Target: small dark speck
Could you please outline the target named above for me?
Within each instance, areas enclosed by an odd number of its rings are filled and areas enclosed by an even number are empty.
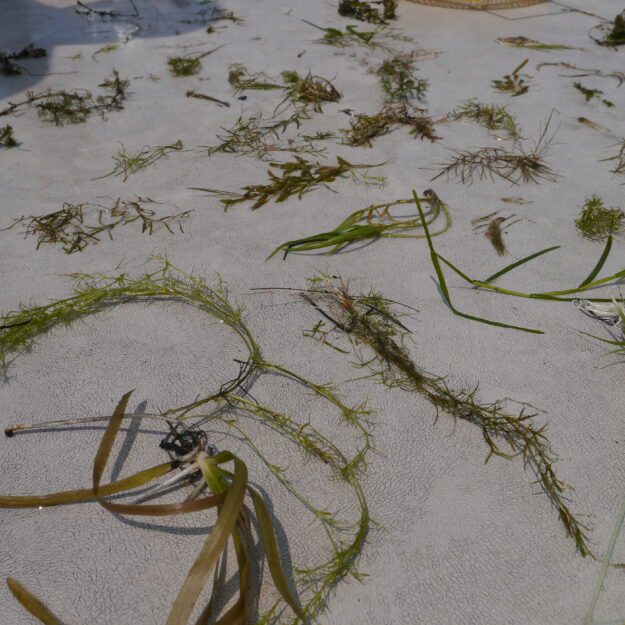
[[[239,96],[238,99],[243,101],[248,99],[246,95],[241,95],[243,96]]]

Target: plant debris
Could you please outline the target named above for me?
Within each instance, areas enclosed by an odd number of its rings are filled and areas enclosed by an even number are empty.
[[[6,53],[0,52],[0,72],[6,77],[20,75],[25,71],[29,73],[26,69],[15,63],[16,60],[20,60],[41,58],[47,56],[47,51],[42,48],[35,48],[33,43],[31,43],[20,51],[11,53]]]
[[[249,511],[242,522],[241,511],[246,490],[250,496],[271,577],[280,596],[267,613],[259,615],[259,622],[291,623],[287,606],[304,622],[315,620],[327,607],[328,599],[338,584],[349,577],[360,578],[356,566],[366,540],[371,522],[360,480],[372,442],[366,423],[368,412],[363,406],[352,407],[343,403],[331,385],[315,383],[282,366],[266,361],[256,340],[243,321],[242,310],[233,306],[221,281],[213,288],[203,278],[179,272],[166,261],[160,269],[135,279],[125,274],[114,276],[77,274],[74,295],[39,306],[29,305],[0,319],[7,329],[0,335],[0,362],[7,366],[7,355],[31,349],[43,334],[120,304],[170,301],[188,305],[227,325],[238,336],[249,355],[235,378],[223,383],[215,392],[158,414],[142,414],[142,418],[152,419],[170,428],[165,441],[171,461],[108,484],[99,484],[122,421],[136,415],[127,411],[128,392],[111,416],[89,417],[7,427],[6,436],[47,428],[64,428],[70,425],[106,422],[106,430],[94,461],[92,487],[40,496],[0,496],[1,508],[36,508],[95,500],[109,511],[121,514],[159,516],[197,512],[217,507],[217,521],[171,608],[168,625],[186,625],[203,587],[231,535],[236,547],[240,596],[227,616],[241,621],[245,612],[250,559],[258,557],[249,537]],[[244,462],[228,452],[204,446],[207,436],[196,424],[225,427],[225,435],[235,437],[239,449],[251,451],[280,485],[311,514],[328,536],[332,554],[320,564],[298,569],[291,580],[287,579],[276,544],[271,518],[260,495],[247,484]],[[356,523],[349,522],[334,512],[316,507],[300,490],[290,474],[263,451],[248,432],[247,421],[278,435],[310,461],[320,461],[329,474],[352,492],[358,514]],[[259,404],[249,393],[250,384],[263,374],[276,375],[292,380],[338,410],[345,423],[357,433],[359,442],[349,455],[310,424]],[[164,476],[168,477],[146,493],[150,498],[167,491],[172,483],[191,487],[186,500],[178,503],[143,504],[144,496],[129,504],[106,500],[108,496],[136,489]],[[45,607],[17,582],[8,583],[21,604],[35,615],[50,614]],[[211,602],[202,614],[211,619],[215,607]],[[234,473],[221,468],[226,462],[234,462]],[[201,577],[201,585],[188,582]],[[43,622],[57,625],[58,619]],[[181,470],[169,480],[168,474]]]
[[[509,138],[516,141],[522,138],[515,118],[508,111],[507,106],[497,105],[489,105],[483,104],[475,100],[469,100],[459,106],[450,113],[448,118],[452,120],[460,120],[469,119],[481,125],[490,130],[497,131],[501,130],[506,132]]]
[[[616,47],[621,45],[625,45],[625,10],[616,15],[616,16],[612,22],[605,22],[597,25],[591,29],[591,33],[597,29],[602,35],[601,39],[592,35],[590,35],[593,40],[600,45],[610,47]]]
[[[9,148],[13,148],[18,146],[19,144],[15,138],[13,129],[11,125],[6,125],[0,128],[0,147]]]
[[[624,230],[625,228],[625,214],[621,209],[614,207],[610,208],[606,208],[602,200],[594,194],[591,198],[587,199],[581,212],[578,218],[575,222],[577,228],[584,237],[591,240],[603,241],[611,235]]]
[[[579,81],[573,83],[574,88],[584,95],[586,103],[596,98],[600,99],[603,104],[608,107],[613,107],[614,103],[608,100],[600,97],[603,95],[603,91],[596,89],[592,89],[585,87]]]
[[[533,423],[534,414],[527,414],[525,405],[517,416],[505,409],[506,400],[501,400],[491,403],[481,403],[477,398],[477,387],[453,389],[443,377],[434,375],[421,368],[413,361],[405,344],[407,332],[383,298],[375,293],[355,298],[350,294],[346,285],[335,281],[327,286],[324,294],[316,298],[314,293],[302,292],[302,297],[333,323],[332,332],[339,333],[348,339],[361,367],[366,368],[388,387],[419,394],[429,401],[435,409],[437,419],[441,412],[474,425],[480,429],[488,449],[486,463],[493,456],[508,459],[520,457],[524,464],[535,474],[537,483],[554,506],[569,536],[574,540],[579,553],[583,556],[591,555],[587,540],[587,529],[570,509],[566,492],[568,488],[556,475],[554,467],[556,459],[546,435],[546,426],[538,426]]]
[[[338,8],[339,15],[375,24],[386,24],[388,20],[393,20],[397,18],[396,12],[398,0],[373,0],[369,1],[353,0],[340,0]]]
[[[556,175],[550,166],[544,161],[544,157],[553,139],[553,135],[547,135],[551,116],[540,133],[538,140],[534,142],[530,149],[526,149],[518,142],[512,150],[495,147],[486,147],[457,151],[450,161],[442,165],[442,169],[433,179],[437,178],[443,175],[456,177],[461,183],[470,184],[475,180],[502,178],[514,184],[521,182],[538,184],[542,180],[555,181]]]
[[[92,58],[97,64],[97,56],[101,54],[107,54],[116,50],[120,47],[117,43],[111,43],[103,46],[97,50],[92,54]]]
[[[201,59],[219,50],[223,46],[219,46],[213,49],[195,56],[177,57],[169,57],[167,61],[171,75],[178,77],[187,77],[197,74],[201,68]]]
[[[115,163],[115,167],[108,173],[95,179],[101,179],[110,176],[123,176],[123,182],[126,182],[129,176],[152,165],[157,161],[167,156],[171,152],[180,151],[184,148],[180,139],[173,144],[164,146],[145,146],[139,150],[134,152],[128,152],[123,144],[117,154],[112,157]]]
[[[625,138],[615,147],[619,147],[619,150],[617,154],[613,156],[606,159],[601,159],[604,161],[616,161],[616,165],[611,171],[612,173],[621,174],[625,174]]]
[[[565,62],[542,62],[535,67],[539,70],[544,66],[555,66],[564,68],[579,73],[571,74],[560,74],[560,76],[567,77],[582,77],[593,76],[615,78],[618,82],[618,86],[621,86],[625,80],[625,73],[616,71],[612,72],[605,72],[599,69],[586,69],[580,68],[572,64]]]
[[[285,163],[269,162],[269,166],[280,171],[281,176],[269,170],[268,174],[270,179],[269,184],[248,185],[242,188],[245,193],[237,193],[208,188],[192,188],[219,197],[226,210],[232,206],[242,202],[252,202],[251,210],[260,208],[273,198],[278,203],[285,201],[292,196],[302,199],[303,195],[321,186],[333,182],[338,178],[342,178],[349,174],[354,182],[375,186],[382,186],[385,181],[385,177],[375,176],[360,171],[382,166],[384,163],[372,165],[364,164],[353,164],[338,156],[336,165],[323,165],[318,162],[309,161],[295,154],[294,160]]]
[[[299,128],[302,120],[307,118],[305,112],[297,111],[288,118],[280,120],[264,120],[260,112],[247,118],[240,116],[232,128],[222,128],[225,134],[216,136],[221,143],[214,146],[205,146],[209,156],[218,153],[223,153],[245,155],[252,155],[262,160],[275,156],[275,152],[287,152],[297,154],[307,154],[313,156],[318,156],[323,154],[325,150],[314,145],[313,141],[328,138],[323,136],[301,136],[282,141],[283,135],[290,125],[294,125]]]
[[[389,133],[397,126],[407,126],[410,130],[410,134],[416,138],[427,139],[433,142],[441,139],[435,134],[434,121],[426,113],[426,109],[410,108],[406,103],[387,103],[380,112],[374,115],[360,114],[352,115],[349,129],[342,129],[343,139],[341,143],[352,146],[363,146],[372,147],[373,139]]]
[[[494,89],[499,92],[512,94],[512,97],[516,97],[524,94],[529,91],[529,86],[525,80],[526,75],[519,73],[525,67],[529,60],[530,59],[525,59],[511,74],[507,74],[501,79],[496,79],[490,82]]]
[[[380,85],[388,101],[407,103],[411,98],[421,102],[424,101],[429,82],[427,80],[415,77],[415,61],[420,51],[415,51],[410,53],[400,53],[384,61],[377,70]]]
[[[165,229],[173,235],[175,225],[183,233],[183,223],[188,220],[191,211],[182,211],[159,217],[151,207],[162,204],[149,198],[138,197],[133,200],[123,202],[119,197],[109,206],[88,203],[76,204],[65,202],[61,210],[49,214],[25,216],[15,220],[6,230],[25,223],[25,237],[37,237],[37,250],[43,244],[53,244],[61,246],[66,255],[81,251],[100,242],[100,237],[106,233],[112,241],[114,229],[136,222],[141,222],[141,232],[151,235],[155,230]]]
[[[133,13],[122,13],[118,11],[95,9],[89,6],[80,0],[77,0],[77,8],[75,8],[75,12],[79,15],[91,18],[96,15],[103,20],[107,19],[114,20],[120,17],[131,17],[136,18],[141,16],[135,4],[134,0],[127,0],[133,9]]]
[[[380,49],[390,53],[396,53],[392,45],[394,42],[413,42],[412,38],[386,26],[380,26],[374,30],[368,31],[358,30],[358,25],[347,25],[344,31],[336,28],[323,28],[306,20],[302,20],[306,23],[323,32],[325,34],[319,39],[315,40],[315,43],[330,45],[342,48],[361,45],[373,49]]]
[[[551,50],[573,50],[577,48],[561,44],[548,44],[522,36],[515,36],[511,37],[501,37],[496,39],[497,43],[508,46],[522,48],[527,48],[535,50],[542,50],[546,51]]]
[[[230,107],[230,103],[226,101],[198,92],[194,90],[188,90],[185,95],[191,98],[200,99],[213,102],[223,107]]]
[[[292,252],[301,252],[328,249],[327,254],[331,255],[343,250],[347,247],[369,239],[386,238],[424,238],[424,234],[417,233],[423,228],[420,215],[397,216],[391,213],[391,208],[402,205],[414,205],[414,199],[398,199],[384,204],[376,204],[352,213],[332,231],[324,232],[304,238],[284,243],[275,249],[266,260],[271,258],[279,252],[283,252],[283,260]],[[451,219],[448,209],[433,190],[426,190],[423,200],[430,208],[424,213],[428,224],[432,224],[438,220],[440,216],[444,216],[444,223],[431,236],[442,234],[451,227]]]
[[[505,255],[507,250],[503,238],[503,229],[511,226],[521,220],[508,222],[516,216],[513,214],[507,217],[497,216],[498,211],[482,217],[472,220],[472,222],[474,232],[478,232],[483,230],[486,237],[492,244],[498,255]]]

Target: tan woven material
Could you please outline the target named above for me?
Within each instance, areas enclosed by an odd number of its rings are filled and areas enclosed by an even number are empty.
[[[486,10],[519,8],[544,2],[546,0],[410,0],[410,1],[428,5],[452,8],[457,8],[473,10]]]

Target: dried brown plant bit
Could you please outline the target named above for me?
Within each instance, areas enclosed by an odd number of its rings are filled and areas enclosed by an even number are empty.
[[[620,209],[615,207],[607,208],[598,196],[593,195],[591,198],[587,199],[581,212],[575,223],[577,228],[584,237],[591,240],[605,240],[611,235],[625,229],[625,213]]]
[[[433,179],[437,178],[443,175],[455,177],[459,181],[466,184],[470,184],[476,179],[480,180],[502,178],[514,184],[523,183],[533,183],[537,184],[542,180],[555,181],[556,175],[552,169],[543,159],[552,142],[555,135],[549,135],[550,115],[539,135],[538,140],[528,149],[523,147],[522,142],[517,142],[512,150],[494,147],[475,148],[462,151],[456,151],[454,156],[446,163],[442,164],[442,169]]]
[[[511,74],[507,74],[501,79],[494,79],[491,84],[496,91],[504,93],[510,93],[514,97],[522,95],[528,92],[529,86],[525,80],[528,76],[520,73],[530,59],[525,59]]]
[[[415,61],[420,55],[422,51],[416,50],[409,53],[398,54],[384,61],[377,70],[380,85],[387,99],[392,102],[401,102],[405,103],[412,99],[423,102],[429,84],[427,80],[416,77]]]
[[[230,107],[230,103],[226,101],[221,100],[212,96],[192,90],[188,90],[185,95],[191,98],[200,99],[208,101],[213,102],[223,107]]]
[[[61,210],[48,214],[18,218],[7,230],[17,225],[25,225],[24,237],[37,237],[37,249],[44,244],[60,245],[67,254],[81,252],[89,246],[99,243],[102,235],[107,235],[112,240],[113,230],[136,222],[141,223],[141,232],[150,235],[160,229],[165,229],[172,234],[174,225],[183,233],[183,223],[189,219],[191,211],[181,211],[159,217],[153,208],[162,204],[149,198],[138,197],[133,200],[123,202],[119,197],[109,206],[88,203],[76,204],[66,202]]]
[[[486,216],[472,220],[473,230],[477,232],[483,231],[486,237],[491,242],[498,255],[505,255],[507,250],[503,238],[503,230],[520,221],[520,219],[510,222],[515,216],[514,214],[507,217],[496,216],[499,211]]]
[[[110,176],[123,176],[123,182],[126,182],[129,176],[152,165],[157,161],[165,157],[172,152],[180,151],[184,148],[180,139],[173,144],[164,146],[145,146],[137,151],[127,151],[123,143],[117,154],[112,157],[115,163],[115,167],[108,173],[96,179],[100,179]]]
[[[537,50],[570,50],[579,49],[573,47],[561,44],[548,44],[522,36],[515,36],[511,37],[501,37],[496,39],[496,42],[500,44],[513,47],[526,48]]]
[[[349,129],[342,129],[343,138],[342,143],[352,146],[363,146],[372,147],[372,142],[375,138],[390,133],[396,126],[405,126],[409,128],[411,133],[415,138],[428,139],[433,142],[441,138],[435,135],[434,121],[426,114],[426,110],[409,106],[403,103],[395,104],[389,103],[378,113],[374,115],[360,114],[352,115]]]
[[[489,105],[481,103],[476,100],[468,100],[452,111],[448,117],[452,120],[462,120],[466,119],[471,120],[481,125],[490,130],[497,131],[505,131],[510,139],[517,140],[522,139],[516,120],[509,112],[507,106],[497,105]]]
[[[605,72],[599,69],[588,69],[580,68],[572,64],[565,62],[542,62],[535,67],[539,70],[544,66],[555,66],[578,72],[573,74],[560,74],[560,76],[567,77],[582,77],[593,76],[615,78],[618,82],[618,86],[621,86],[625,80],[625,73],[617,71],[609,72]]]
[[[591,33],[598,31],[602,34],[602,38],[598,38],[592,34],[589,35],[595,42],[602,46],[613,47],[625,45],[625,10],[616,16],[612,22],[605,22],[597,25],[591,29]]]
[[[388,300],[376,293],[354,297],[345,284],[339,281],[326,281],[323,294],[317,295],[311,291],[303,291],[302,296],[334,324],[331,331],[347,338],[362,367],[366,367],[387,386],[418,394],[428,400],[436,410],[436,418],[442,413],[475,425],[480,429],[488,449],[486,462],[493,456],[509,459],[519,458],[536,475],[536,481],[555,508],[568,534],[575,542],[581,556],[591,555],[587,542],[587,529],[569,508],[568,487],[555,474],[556,458],[546,434],[546,426],[535,425],[533,419],[536,415],[526,413],[527,405],[517,415],[507,412],[505,400],[482,404],[477,398],[477,387],[453,389],[443,377],[436,376],[418,366],[411,357],[405,344],[408,333],[389,306]]]
[[[368,1],[356,0],[340,0],[338,8],[338,12],[341,16],[353,18],[358,20],[376,24],[384,24],[389,20],[396,19],[397,0],[372,0]]]
[[[286,152],[319,156],[325,152],[325,148],[319,148],[312,141],[327,139],[327,136],[308,136],[298,135],[294,138],[284,139],[284,133],[292,125],[299,127],[303,119],[308,119],[304,110],[298,110],[286,119],[278,120],[273,119],[265,120],[260,112],[248,118],[240,117],[231,129],[222,128],[225,134],[217,134],[220,143],[214,146],[205,146],[209,156],[218,153],[225,153],[254,156],[262,160],[274,157],[276,152]]]
[[[0,147],[9,148],[13,148],[18,146],[19,144],[15,138],[13,129],[11,125],[6,125],[0,129]]]
[[[586,102],[589,102],[596,98],[601,100],[604,105],[610,108],[614,106],[614,103],[608,100],[600,97],[603,95],[603,91],[598,89],[594,89],[588,88],[582,85],[582,83],[578,81],[573,83],[574,88],[584,95]]]
[[[269,166],[281,173],[269,170],[268,174],[270,180],[268,184],[248,185],[242,188],[243,193],[238,193],[209,188],[193,188],[194,190],[203,191],[218,197],[226,210],[232,206],[244,202],[252,202],[251,210],[258,209],[272,199],[277,203],[282,202],[295,195],[301,200],[303,195],[323,185],[326,185],[350,174],[354,182],[372,186],[382,186],[385,182],[385,177],[369,175],[366,171],[384,164],[353,164],[338,156],[336,165],[323,165],[315,161],[309,161],[302,157],[295,155],[294,160],[284,163],[270,162]]]

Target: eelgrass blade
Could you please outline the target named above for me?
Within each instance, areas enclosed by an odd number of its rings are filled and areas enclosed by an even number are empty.
[[[20,604],[32,615],[45,625],[64,625],[42,602],[33,595],[21,584],[15,579],[8,577],[6,581],[11,592]]]
[[[494,274],[483,280],[483,282],[488,283],[492,282],[503,275],[516,268],[528,262],[545,254],[560,248],[560,246],[554,246],[541,250],[508,265]]]
[[[275,586],[285,601],[302,621],[305,622],[305,616],[296,597],[293,593],[287,579],[282,566],[271,518],[263,500],[259,493],[251,488],[247,488],[252,499],[262,542],[271,575]]]
[[[413,196],[421,218],[433,265],[439,281],[439,285],[444,298],[447,304],[454,314],[464,318],[489,325],[508,329],[512,329],[535,334],[544,334],[544,331],[518,326],[512,325],[490,320],[464,313],[456,309],[451,302],[450,295],[445,281],[444,274],[440,265],[438,256],[433,246],[431,237],[419,199],[415,191],[413,191]]]
[[[39,496],[0,496],[0,508],[24,508],[47,507],[96,500],[93,488],[65,491]],[[121,480],[100,486],[98,493],[100,497],[121,493],[145,485],[154,480],[167,474],[175,467],[175,463],[168,462],[137,473]]]
[[[229,452],[222,452],[210,460],[217,463],[233,460],[235,466],[233,479],[222,506],[217,520],[200,553],[191,568],[169,614],[166,625],[186,625],[201,592],[227,543],[228,539],[232,533],[243,506],[243,502],[247,483],[247,469],[244,463]]]
[[[611,249],[612,243],[612,234],[608,235],[608,236],[604,250],[598,262],[589,275],[579,286],[580,288],[585,286],[591,283],[599,273],[603,267],[609,255]]]

